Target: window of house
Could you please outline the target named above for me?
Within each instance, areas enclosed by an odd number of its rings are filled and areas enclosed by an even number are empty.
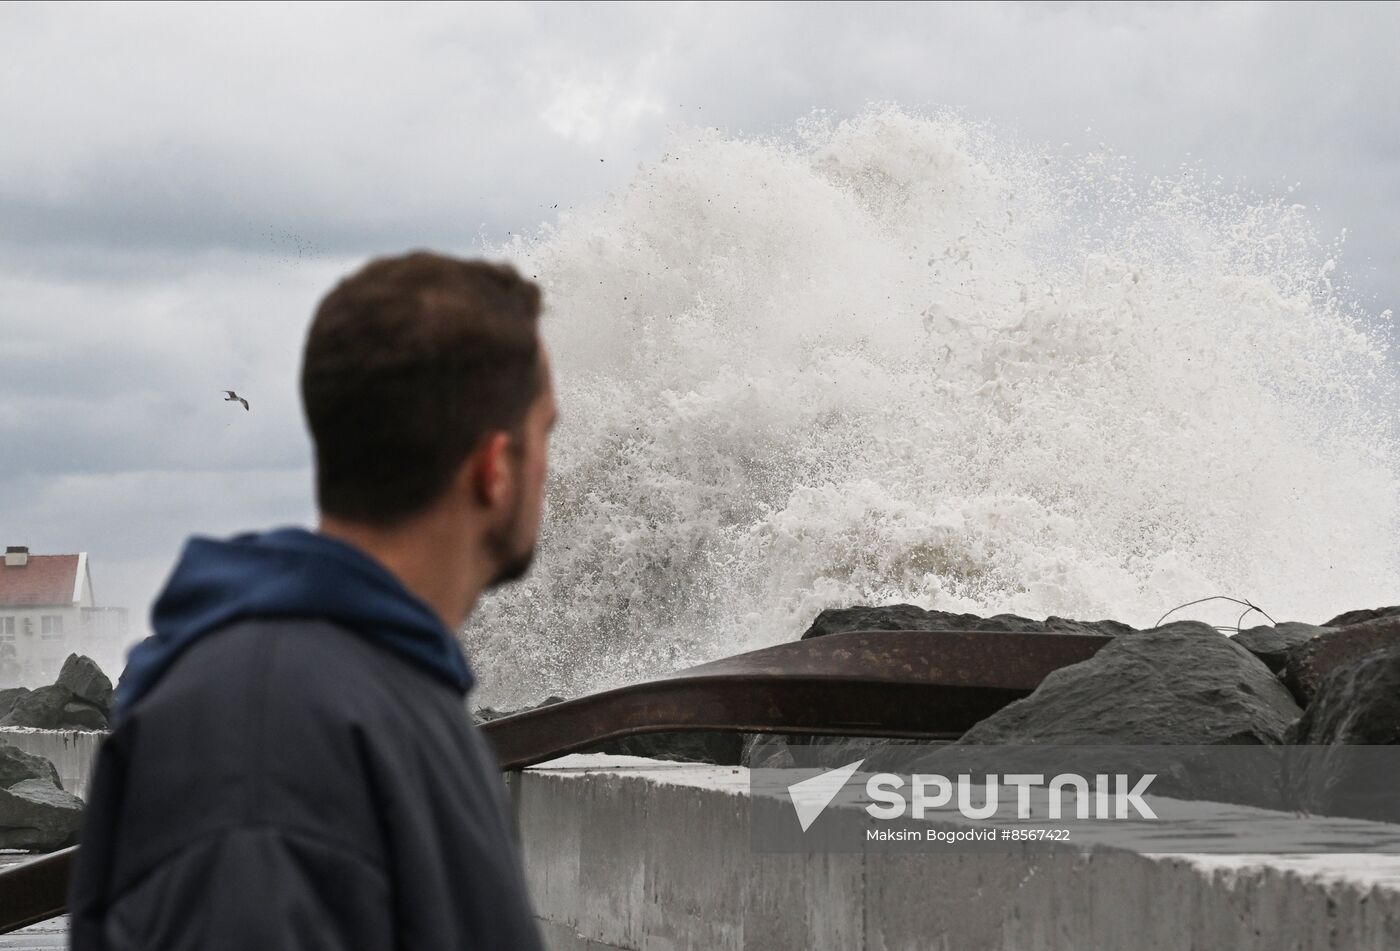
[[[13,616],[6,616],[0,619],[0,635],[4,635],[11,639],[16,632],[16,618]]]
[[[63,620],[62,616],[44,615],[41,619],[41,637],[47,639],[56,639],[62,637],[63,627]]]

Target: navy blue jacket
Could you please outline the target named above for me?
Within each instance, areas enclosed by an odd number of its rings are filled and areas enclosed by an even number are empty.
[[[71,947],[77,951],[440,949],[536,949],[541,947],[514,841],[505,791],[493,754],[470,720],[463,698],[474,680],[458,644],[432,611],[372,558],[343,543],[298,528],[224,540],[192,539],[153,611],[154,635],[133,649],[115,695],[112,732],[98,753],[70,896]]]

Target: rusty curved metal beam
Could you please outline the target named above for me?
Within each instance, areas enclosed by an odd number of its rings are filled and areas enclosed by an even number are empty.
[[[8,933],[66,913],[69,882],[78,847],[72,846],[0,871],[0,934]]]
[[[954,738],[1012,701],[1030,694],[1052,670],[1086,660],[1112,638],[1092,635],[961,631],[871,631],[837,634],[765,648],[697,666],[664,677],[508,716],[482,724],[505,770],[519,769],[624,736],[671,731],[724,731],[920,738]]]
[[[868,631],[837,634],[769,647],[690,668],[668,676],[489,721],[480,727],[493,743],[503,770],[516,770],[621,737],[649,733],[693,730],[951,739],[1010,702],[1030,694],[1053,670],[1087,660],[1112,638],[1092,635],[958,631]],[[0,871],[0,935],[64,913],[76,846]]]

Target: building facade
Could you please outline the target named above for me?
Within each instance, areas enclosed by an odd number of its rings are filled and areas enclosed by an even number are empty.
[[[70,652],[92,656],[107,656],[112,644],[123,644],[128,633],[126,608],[98,606],[94,598],[87,554],[32,555],[24,546],[7,547],[0,571],[0,686],[36,686],[53,682]]]

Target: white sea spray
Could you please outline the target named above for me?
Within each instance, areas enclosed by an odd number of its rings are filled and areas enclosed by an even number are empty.
[[[1286,199],[1234,195],[1186,170],[1173,179],[1143,180],[1119,154],[1029,148],[960,118],[879,107],[852,121],[806,120],[787,138],[745,138],[685,129],[617,195],[499,251],[542,283],[561,411],[537,567],[527,580],[490,595],[467,628],[465,643],[484,684],[476,702],[518,703],[594,690],[797,636],[823,607],[904,601],[942,610],[1116,619],[1147,627],[1175,604],[1219,593],[1253,600],[1276,619],[1320,622],[1344,609],[1400,601],[1400,484],[1397,475],[1394,368],[1375,324],[1340,286],[1334,250],[1317,240],[1302,209]]]

